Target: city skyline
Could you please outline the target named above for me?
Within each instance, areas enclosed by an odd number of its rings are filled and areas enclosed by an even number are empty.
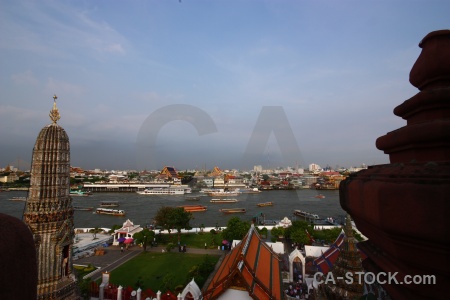
[[[172,1],[90,2],[48,1],[37,2],[19,1],[0,3],[1,98],[0,107],[0,168],[18,159],[30,161],[35,137],[42,126],[50,123],[48,116],[55,93],[61,117],[60,123],[70,135],[72,165],[84,168],[119,169],[159,169],[165,165],[175,166],[178,170],[218,166],[231,169],[251,169],[254,164],[267,168],[301,165],[305,168],[311,163],[347,167],[388,163],[388,156],[375,147],[375,139],[407,123],[393,114],[393,108],[419,92],[408,81],[410,69],[420,53],[419,42],[430,31],[448,28],[448,1],[378,1],[361,3],[354,1],[282,1]]]

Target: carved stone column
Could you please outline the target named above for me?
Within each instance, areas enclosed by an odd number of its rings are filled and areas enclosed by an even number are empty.
[[[450,227],[448,223],[450,211],[450,30],[440,30],[428,34],[419,45],[423,50],[410,72],[410,83],[421,91],[394,109],[394,113],[407,121],[407,125],[391,132],[377,139],[376,147],[389,155],[391,164],[372,166],[351,176],[340,184],[340,196],[341,206],[353,217],[358,229],[370,239],[357,245],[369,256],[364,263],[365,269],[372,272],[400,272],[396,278],[399,282],[404,280],[406,275],[433,275],[436,279],[436,284],[386,284],[382,287],[395,299],[440,299],[446,295],[450,286]]]

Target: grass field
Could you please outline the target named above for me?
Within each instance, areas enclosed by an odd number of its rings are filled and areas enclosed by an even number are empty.
[[[209,263],[215,265],[221,256],[202,255],[186,253],[173,252],[167,253],[144,252],[112,271],[110,277],[110,282],[116,285],[122,285],[124,288],[130,286],[135,288],[139,285],[143,289],[151,288],[155,293],[159,290],[164,291],[169,290],[174,291],[177,286],[186,284],[193,278],[188,275],[191,268],[202,264],[207,259]],[[206,278],[203,279],[203,282],[198,282],[201,276],[195,280],[201,289]]]
[[[206,242],[208,248],[212,249],[216,249],[218,245],[222,245],[222,238],[221,233],[213,234],[209,232],[200,234],[181,234],[180,243],[182,245],[186,244],[188,248],[204,248]],[[178,245],[178,235],[176,232],[165,236],[165,243],[171,242],[175,245]]]

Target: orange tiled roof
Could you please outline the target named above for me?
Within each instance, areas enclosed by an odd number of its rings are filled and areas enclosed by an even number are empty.
[[[221,169],[216,166],[210,174],[210,176],[217,177],[217,176],[221,176],[223,172],[222,171]]]
[[[210,283],[203,293],[203,300],[216,299],[229,288],[247,291],[251,297],[262,300],[267,299],[283,299],[281,271],[281,262],[276,253],[261,239],[253,225],[247,234],[239,244],[229,253],[225,257]]]
[[[175,168],[173,167],[165,166],[160,173],[160,175],[166,175],[168,177],[174,178],[178,178],[178,174]]]

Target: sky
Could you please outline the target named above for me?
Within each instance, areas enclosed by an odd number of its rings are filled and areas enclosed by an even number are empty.
[[[369,1],[209,0],[50,1],[2,0],[0,6],[0,167],[30,163],[34,144],[39,131],[51,122],[48,116],[55,93],[61,118],[58,123],[69,135],[71,150],[71,165],[87,169],[161,169],[167,165],[179,169],[211,169],[215,166],[225,169],[252,169],[254,165],[270,168],[289,166],[307,167],[312,164],[346,167],[389,163],[389,157],[374,146],[377,138],[407,124],[392,110],[419,91],[409,83],[409,73],[421,50],[418,44],[429,32],[449,28],[450,1],[404,0]]]

